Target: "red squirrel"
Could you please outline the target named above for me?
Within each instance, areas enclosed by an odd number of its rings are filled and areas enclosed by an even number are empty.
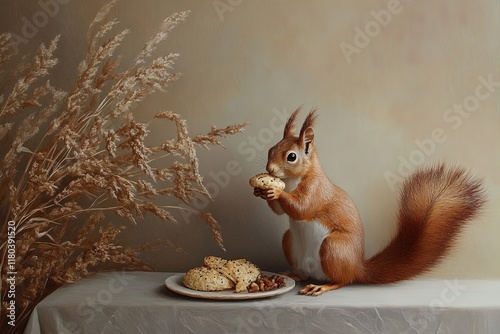
[[[397,231],[391,242],[381,251],[369,259],[364,259],[364,231],[360,215],[351,197],[342,189],[331,182],[321,166],[315,145],[313,127],[317,116],[315,108],[308,114],[297,137],[295,133],[295,119],[302,108],[298,108],[289,118],[285,126],[283,139],[268,151],[267,173],[284,180],[286,188],[266,190],[254,187],[254,195],[266,200],[270,208],[278,215],[288,214],[290,226],[282,238],[282,247],[286,258],[293,270],[293,275],[303,280],[312,279],[327,283],[318,285],[310,284],[299,290],[300,294],[316,296],[349,284],[386,284],[408,279],[427,271],[447,254],[464,225],[478,214],[485,201],[481,182],[471,177],[468,172],[460,168],[449,168],[439,165],[418,170],[405,181],[401,191]]]

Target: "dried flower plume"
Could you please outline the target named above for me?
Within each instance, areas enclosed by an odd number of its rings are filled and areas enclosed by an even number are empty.
[[[10,270],[7,262],[8,222],[14,221],[16,243],[15,266],[17,273],[17,328],[3,325],[2,334],[20,328],[37,302],[61,284],[75,282],[109,265],[143,270],[149,267],[138,258],[140,251],[150,251],[160,246],[177,247],[166,240],[146,244],[138,249],[125,249],[115,240],[126,225],[104,224],[106,213],[112,212],[135,223],[149,214],[165,221],[176,222],[176,212],[182,210],[197,211],[190,206],[198,196],[209,196],[200,174],[196,146],[222,145],[220,139],[242,131],[246,123],[222,128],[212,127],[207,134],[190,137],[186,121],[180,115],[170,111],[158,112],[154,118],[175,124],[176,132],[159,145],[146,145],[148,126],[133,119],[136,106],[153,93],[163,91],[181,76],[174,71],[174,62],[180,55],[172,53],[164,56],[154,56],[157,47],[178,24],[186,20],[188,11],[173,14],[163,21],[158,32],[144,46],[126,70],[118,71],[120,57],[116,55],[118,48],[129,33],[127,29],[112,34],[119,21],[109,17],[114,0],[100,10],[88,28],[86,57],[78,67],[76,83],[70,90],[57,90],[47,78],[58,62],[55,54],[60,37],[54,38],[48,45],[42,44],[31,61],[16,68],[8,34],[0,34],[0,78],[3,82],[0,94],[0,139],[4,148],[0,154],[1,266],[2,319],[7,308],[5,277]],[[199,216],[205,221],[218,245],[223,248],[220,226],[209,212],[199,212]],[[169,205],[164,204],[163,198],[168,198]]]

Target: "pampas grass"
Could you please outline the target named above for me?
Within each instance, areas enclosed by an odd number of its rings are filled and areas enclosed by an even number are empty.
[[[16,58],[9,46],[10,35],[0,34],[0,120],[0,139],[2,146],[0,153],[1,268],[2,318],[6,319],[7,296],[6,275],[10,270],[7,261],[7,227],[9,220],[15,223],[16,329],[25,322],[36,303],[60,285],[77,281],[109,266],[118,265],[129,269],[150,270],[149,266],[139,259],[139,252],[153,250],[159,246],[176,247],[168,241],[144,244],[140,249],[123,248],[116,240],[120,232],[127,228],[127,224],[104,223],[113,217],[109,212],[125,218],[133,224],[150,214],[168,222],[176,222],[175,212],[181,210],[194,211],[207,223],[217,244],[224,247],[219,225],[209,212],[199,212],[190,205],[199,196],[210,196],[200,176],[196,146],[223,145],[219,139],[242,131],[246,124],[234,125],[223,128],[212,127],[208,133],[190,137],[186,121],[173,111],[159,111],[154,117],[159,121],[174,124],[176,131],[160,145],[146,145],[148,126],[134,120],[134,110],[149,95],[164,91],[181,76],[172,69],[179,55],[174,53],[153,57],[158,46],[178,24],[186,20],[189,11],[175,13],[164,20],[158,32],[144,46],[125,70],[121,70],[117,49],[129,33],[126,29],[113,34],[119,21],[108,17],[115,2],[111,2],[100,10],[88,28],[86,57],[78,67],[78,76],[73,88],[65,90],[56,89],[47,78],[58,62],[54,55],[60,39],[56,37],[48,45],[42,44],[32,59],[24,57],[15,65]],[[4,322],[3,333],[14,330]]]

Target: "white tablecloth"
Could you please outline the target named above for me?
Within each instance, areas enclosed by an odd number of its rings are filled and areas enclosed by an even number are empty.
[[[100,273],[94,277],[82,280],[75,284],[63,286],[38,304],[31,317],[25,333],[254,333],[473,333],[500,333],[500,280],[414,280],[387,286],[350,286],[315,297],[297,295],[300,284],[286,294],[268,299],[236,301],[204,300],[181,296],[168,290],[163,281],[173,273],[122,272]]]

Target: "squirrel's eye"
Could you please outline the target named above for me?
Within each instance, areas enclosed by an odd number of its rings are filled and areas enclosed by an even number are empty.
[[[292,152],[288,154],[287,159],[288,162],[295,162],[297,158],[296,153]]]

